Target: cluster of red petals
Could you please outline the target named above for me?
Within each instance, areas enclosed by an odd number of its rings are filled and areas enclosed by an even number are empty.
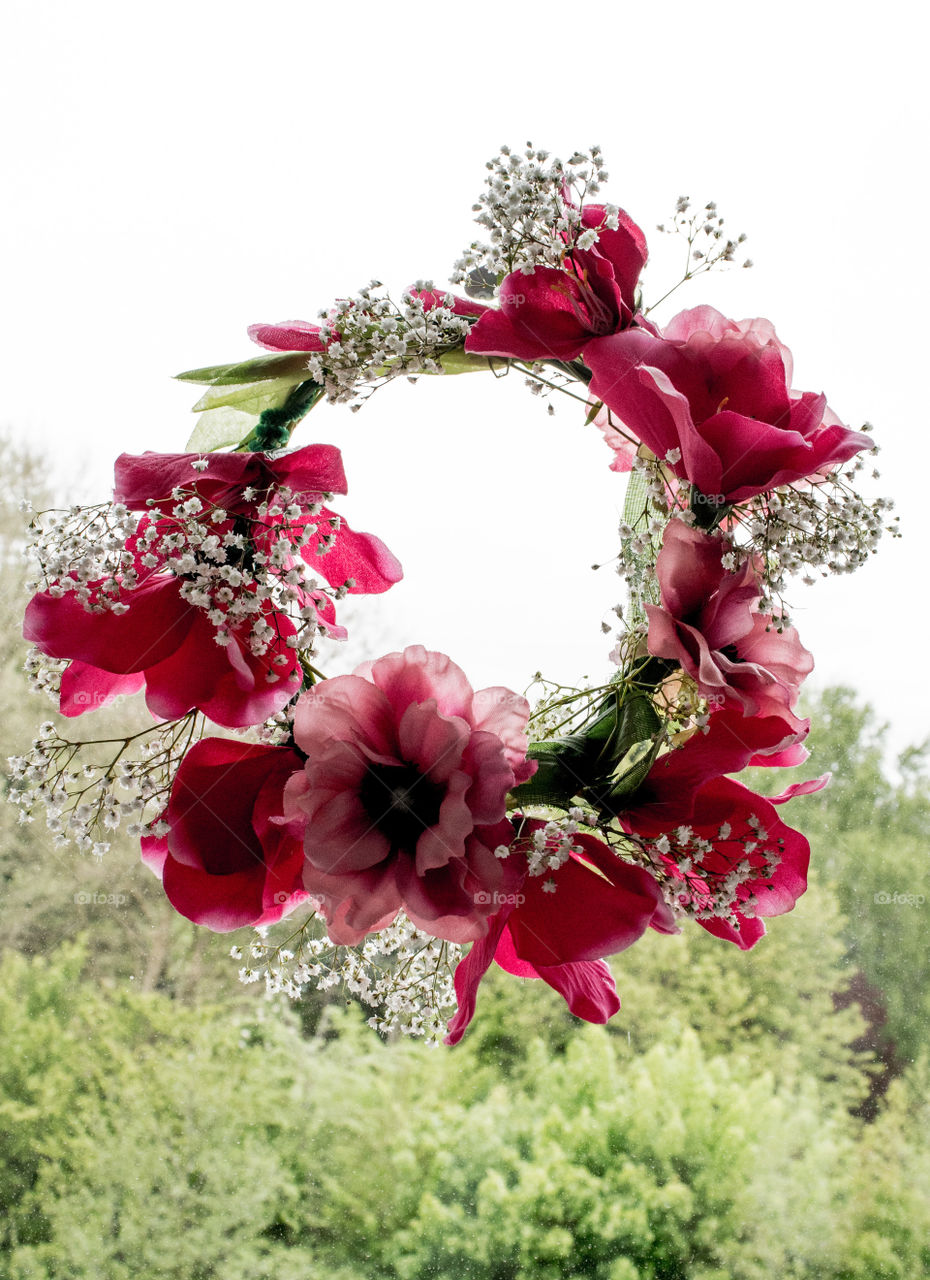
[[[26,607],[24,636],[50,657],[72,661],[62,676],[60,710],[71,717],[144,687],[148,709],[159,718],[173,719],[195,708],[223,727],[242,727],[260,723],[283,708],[295,694],[300,671],[296,652],[286,643],[296,632],[289,618],[264,601],[261,613],[274,634],[264,654],[253,655],[248,642],[253,619],[228,630],[229,643],[217,645],[215,629],[203,610],[181,596],[179,578],[163,566],[143,567],[133,537],[126,545],[136,558],[137,583],[131,588],[122,586],[117,599],[127,610],[86,609],[73,593],[38,592]],[[258,549],[270,548],[276,533],[274,519],[259,517],[257,507],[276,488],[287,486],[305,505],[316,502],[323,493],[347,491],[339,451],[331,446],[312,446],[277,458],[251,453],[200,455],[147,453],[140,456],[122,455],[116,462],[115,500],[135,509],[168,517],[176,502],[170,495],[178,487],[227,512],[228,521],[215,526],[218,535],[234,528],[236,518],[247,517]],[[305,561],[333,586],[353,580],[352,592],[384,592],[403,575],[398,561],[377,536],[354,531],[324,506],[317,515],[304,514],[289,524],[291,529],[314,522],[321,531],[301,549]],[[308,600],[331,633],[340,634],[330,598],[314,592]],[[332,518],[340,527],[331,548],[318,554]],[[91,584],[91,598],[104,584]]]
[[[549,359],[568,362],[578,356],[590,340],[618,332],[633,323],[636,286],[647,256],[645,237],[639,227],[621,210],[617,230],[601,229],[595,245],[587,251],[572,247],[566,251],[563,268],[536,266],[531,273],[513,272],[501,284],[498,308],[484,310],[466,338],[465,351],[530,361]],[[601,227],[606,213],[602,206],[589,205],[582,211],[582,224],[585,229]]]
[[[792,626],[777,631],[770,615],[761,614],[755,607],[760,597],[759,579],[751,559],[744,562],[736,573],[724,570],[721,560],[726,547],[721,540],[674,519],[666,527],[657,566],[661,605],[645,605],[649,621],[647,643],[650,654],[675,661],[696,683],[700,694],[714,706],[736,703],[747,716],[780,714],[791,731],[798,732],[802,723],[793,712],[801,684],[813,668],[813,660]]]
[[[306,758],[303,771],[287,784],[287,817],[304,822],[306,828],[304,886],[320,902],[333,941],[353,944],[390,923],[402,908],[417,926],[438,937],[462,943],[484,936],[497,902],[515,890],[516,860],[496,857],[495,849],[510,842],[512,831],[505,819],[507,792],[531,776],[536,765],[526,760],[528,703],[503,687],[474,692],[462,671],[447,656],[412,646],[313,687],[300,698],[295,711],[294,739]]]
[[[780,714],[744,717],[738,711],[722,710],[711,716],[706,732],[697,731],[683,746],[659,759],[627,808],[619,816],[624,828],[647,840],[659,838],[675,827],[688,825],[696,837],[713,845],[712,851],[694,857],[696,876],[711,880],[726,876],[736,862],[749,857],[750,865],[760,867],[760,875],[747,878],[736,890],[739,901],[748,905],[745,912],[737,908],[732,923],[717,916],[698,921],[709,932],[749,950],[766,932],[761,918],[789,912],[805,890],[810,851],[807,839],[780,819],[775,807],[798,795],[816,791],[826,785],[830,775],[790,786],[776,797],[763,797],[727,776],[749,765],[797,764],[804,756],[797,739],[806,735],[807,723],[803,723],[800,734],[786,735],[786,726]],[[780,864],[772,874],[761,874],[766,849],[773,847],[779,852]],[[760,842],[750,816],[766,831],[766,839]],[[673,858],[662,859],[673,875],[678,873]],[[745,855],[745,843],[758,844],[758,851]],[[725,840],[719,833],[725,824],[731,829]]]
[[[791,391],[792,362],[790,352],[779,340],[767,319],[731,321],[707,305],[679,313],[661,333],[640,326],[588,342],[582,356],[593,374],[589,389],[655,454],[663,460],[670,451],[680,450],[680,461],[669,465],[676,475],[696,486],[702,493],[737,502],[830,469],[873,445],[867,435],[848,430],[829,409],[824,395]]]
[[[169,803],[163,819],[169,829],[164,836],[143,839],[143,861],[162,878],[166,895],[178,913],[217,932],[274,923],[307,897],[301,882],[304,857],[302,831],[291,828],[282,817],[285,782],[301,767],[301,758],[291,747],[258,745],[208,737],[196,743],[185,756],[173,784]]]
[[[266,517],[259,518],[257,508],[276,489],[288,487],[302,506],[319,503],[324,494],[347,494],[347,484],[339,448],[317,444],[274,457],[255,452],[228,452],[203,455],[147,453],[140,455],[122,455],[116,460],[114,499],[132,509],[170,512],[176,503],[171,494],[178,486],[233,516],[242,516],[265,528],[269,542],[274,538],[275,522]],[[303,549],[303,558],[330,584],[336,587],[353,578],[352,593],[373,594],[384,592],[403,577],[400,563],[377,536],[354,531],[345,520],[323,505],[316,516],[306,512],[288,524],[293,530],[312,523],[320,528]],[[335,518],[338,522],[338,534],[332,547],[321,554],[321,540]],[[191,463],[206,464],[203,470],[194,471]]]
[[[487,934],[476,942],[457,968],[454,981],[459,1008],[448,1026],[447,1044],[457,1044],[474,1016],[478,986],[493,961],[516,976],[542,979],[564,997],[573,1015],[591,1022],[604,1023],[621,1007],[614,982],[604,958],[630,947],[649,927],[666,934],[679,932],[655,878],[646,870],[621,861],[603,842],[588,834],[575,837],[576,850],[557,871],[536,876],[524,875],[516,891],[491,919]],[[533,833],[545,824],[528,820],[520,833]]]
[[[263,615],[276,632],[266,651],[258,657],[251,652],[247,636],[253,620],[229,632],[229,642],[221,648],[215,641],[216,632],[203,610],[182,598],[175,575],[155,573],[119,597],[131,607],[124,613],[88,611],[71,593],[56,598],[48,592],[37,593],[26,608],[23,636],[51,657],[71,660],[61,678],[60,711],[72,717],[145,687],[147,708],[158,718],[175,719],[195,707],[216,723],[230,728],[260,723],[283,708],[297,690],[298,660],[286,641],[295,631],[289,619],[264,606]],[[274,665],[280,655],[285,663]]]

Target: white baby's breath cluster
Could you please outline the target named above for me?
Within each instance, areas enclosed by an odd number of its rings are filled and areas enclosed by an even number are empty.
[[[501,277],[517,270],[530,274],[537,265],[560,267],[571,248],[590,249],[596,243],[600,228],[615,230],[618,225],[618,208],[605,203],[602,223],[597,227],[582,227],[582,207],[588,198],[596,195],[607,176],[600,147],[592,146],[587,153],[575,152],[566,163],[528,142],[523,153],[502,146],[499,156],[487,163],[486,189],[473,207],[477,223],[489,232],[489,240],[473,242],[456,263],[450,278],[455,283],[466,283],[475,296],[490,296]]]
[[[712,842],[696,835],[690,826],[684,825],[651,840],[639,840],[670,907],[677,917],[703,921],[719,919],[739,930],[738,913],[747,918],[755,916],[770,879],[781,863],[784,851],[784,841],[769,834],[755,813],[746,819],[749,831],[738,835],[727,821],[720,826]],[[740,887],[751,881],[763,887],[739,896]],[[725,869],[717,867],[718,862],[725,863]],[[708,855],[714,856],[708,865]]]
[[[308,371],[313,380],[323,387],[330,402],[349,404],[354,411],[381,385],[400,376],[414,377],[420,374],[443,374],[442,357],[463,345],[471,321],[454,313],[451,295],[434,291],[431,281],[419,281],[396,303],[389,295],[380,293],[381,284],[374,280],[355,297],[339,300],[330,311],[321,313],[321,340],[325,349],[308,357]]]
[[[452,974],[464,950],[455,944],[432,937],[419,931],[402,912],[387,929],[371,935],[356,947],[335,945],[322,933],[326,924],[313,915],[281,944],[269,941],[267,930],[259,930],[248,948],[232,947],[231,958],[243,962],[238,975],[244,984],[264,980],[269,995],[281,993],[298,1000],[307,986],[352,995],[374,1011],[367,1023],[384,1036],[398,1034],[424,1038],[429,1045],[439,1043],[445,1033],[445,1025],[456,1003]]]
[[[734,565],[752,554],[756,559],[768,604],[776,600],[786,621],[788,613],[783,601],[790,579],[797,578],[810,587],[820,578],[854,573],[874,555],[883,534],[899,537],[898,518],[890,516],[894,503],[884,496],[867,501],[850,484],[866,464],[861,455],[844,468],[812,482],[783,486],[744,504],[729,522],[728,534],[735,552]]]
[[[8,759],[11,781],[10,800],[20,808],[20,822],[32,822],[35,809],[42,808],[56,847],[65,847],[73,841],[79,851],[100,856],[108,851],[110,836],[125,823],[130,836],[164,835],[167,828],[161,819],[175,775],[187,750],[203,733],[204,719],[193,711],[178,720],[156,724],[128,737],[72,742],[64,738],[50,720],[42,725],[29,753]]]

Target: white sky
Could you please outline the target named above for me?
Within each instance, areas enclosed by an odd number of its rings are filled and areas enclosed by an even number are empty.
[[[666,240],[653,231],[681,193],[717,201],[730,229],[747,231],[754,270],[714,274],[684,287],[657,317],[706,301],[735,317],[766,315],[795,354],[795,385],[828,394],[832,406],[852,427],[870,419],[883,446],[881,491],[895,496],[905,536],[857,576],[795,593],[799,631],[817,660],[816,681],[853,683],[892,724],[898,747],[930,733],[923,481],[927,355],[925,34],[911,4],[679,4],[500,5],[243,3],[239,0],[167,0],[146,8],[107,0],[7,0],[0,36],[0,244],[0,421],[46,448],[59,481],[102,495],[117,452],[184,448],[197,390],[169,381],[181,369],[258,354],[244,333],[249,322],[304,318],[376,276],[398,291],[420,276],[442,280],[473,232],[470,209],[499,144],[532,141],[560,155],[599,141],[612,177],[604,196],[627,208],[651,237],[647,301],[677,277]],[[612,557],[623,482],[608,470],[609,451],[567,399],[552,420],[515,378],[498,386],[480,375],[384,388],[359,415],[321,405],[300,429],[293,443],[332,442],[343,448],[351,495],[337,506],[356,526],[378,532],[404,561],[408,579],[374,607],[370,633],[373,652],[416,641],[449,652],[476,685],[505,683],[521,690],[535,668],[566,681],[608,674],[600,618],[617,597],[617,578],[588,565]]]

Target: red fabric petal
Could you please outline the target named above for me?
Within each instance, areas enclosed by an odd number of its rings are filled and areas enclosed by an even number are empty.
[[[118,697],[132,695],[144,686],[144,676],[142,672],[123,674],[111,673],[78,660],[73,660],[61,675],[59,711],[65,716],[72,717],[108,704]]]
[[[83,607],[71,592],[56,598],[46,592],[38,593],[27,606],[24,623],[24,637],[50,656],[65,659],[76,658],[91,666],[116,674],[142,671],[174,653],[183,642],[198,611],[180,596],[178,581],[174,576],[151,577],[121,597],[130,607],[122,615],[110,611],[90,612]]]

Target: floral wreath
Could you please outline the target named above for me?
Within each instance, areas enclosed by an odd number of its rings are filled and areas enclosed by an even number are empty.
[[[768,799],[730,777],[748,765],[780,769],[801,763],[810,722],[795,713],[800,686],[813,667],[782,599],[789,577],[854,571],[876,549],[891,503],[862,500],[851,486],[874,442],[840,423],[821,394],[791,390],[791,355],[766,319],[731,321],[707,305],[683,311],[660,329],[640,296],[646,237],[623,209],[593,200],[606,177],[598,147],[563,163],[531,147],[492,160],[477,219],[489,240],[471,245],[450,275],[465,297],[419,282],[395,302],[376,282],[308,322],[252,325],[248,333],[266,355],[179,375],[206,386],[187,453],[119,457],[112,502],[37,515],[31,525],[37,573],[24,619],[32,683],[53,695],[66,718],[143,689],[149,722],[131,738],[73,741],[48,721],[27,757],[13,759],[14,796],[25,820],[41,802],[55,840],[101,856],[124,818],[177,912],[217,932],[255,927],[239,976],[297,997],[308,983],[343,985],[373,1008],[372,1026],[457,1042],[474,1014],[479,983],[491,964],[556,988],[577,1017],[604,1023],[620,1006],[606,960],[651,929],[671,935],[685,918],[746,950],[805,892],[809,844],[777,811],[790,797],[822,788],[827,778],[793,784]],[[320,646],[345,637],[336,606],[345,596],[384,593],[401,577],[400,563],[377,536],[353,530],[328,504],[347,489],[339,449],[319,443],[288,450],[293,430],[321,400],[357,409],[378,386],[398,377],[521,370],[534,393],[574,396],[612,450],[612,470],[629,473],[618,561],[628,598],[618,609],[610,677],[584,690],[544,682],[538,705],[503,687],[475,691],[450,657],[413,645],[334,676],[318,667]],[[713,202],[695,212],[682,197],[669,229],[687,238],[686,280],[734,259],[743,237],[729,239]],[[270,940],[267,929],[300,908],[283,941]]]

